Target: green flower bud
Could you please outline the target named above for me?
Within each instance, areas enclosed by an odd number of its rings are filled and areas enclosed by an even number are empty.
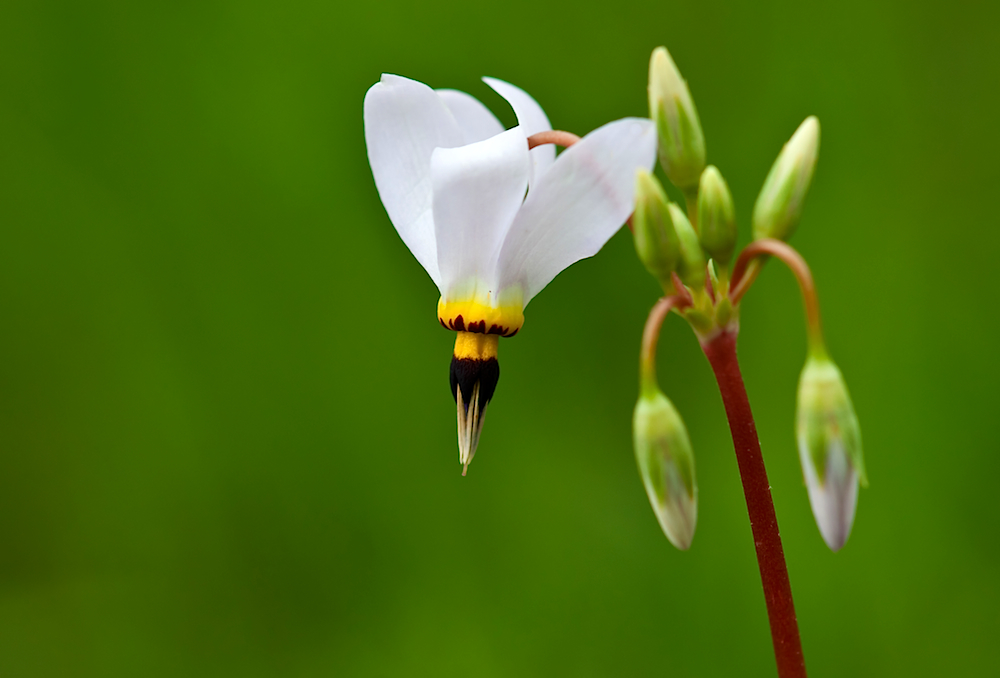
[[[635,246],[639,258],[650,273],[659,280],[661,284],[669,293],[673,288],[670,274],[674,271],[679,255],[679,245],[668,207],[669,200],[661,184],[654,176],[644,169],[638,169],[636,176],[636,204],[633,216],[633,231]]]
[[[706,277],[706,261],[698,236],[681,208],[674,203],[670,203],[669,210],[672,222],[677,234],[680,254],[677,266],[678,275],[685,284],[692,288],[699,288],[704,285]]]
[[[800,378],[797,409],[797,436],[801,463],[813,513],[823,538],[832,550],[837,551],[845,544],[852,527],[857,503],[859,482],[867,487],[859,426],[845,383],[837,366],[824,354],[809,356]]]
[[[660,159],[668,178],[676,186],[689,194],[697,188],[699,179],[705,166],[705,142],[697,112],[686,83],[682,78],[666,48],[658,47],[653,51],[650,63],[648,92],[651,118],[656,122],[659,139]]]
[[[724,267],[728,265],[734,253],[737,235],[734,205],[729,188],[719,171],[713,166],[708,166],[701,176],[698,200],[698,221],[700,242],[705,252],[718,264]]]
[[[636,405],[633,422],[634,445],[639,471],[650,502],[663,531],[674,546],[687,551],[692,541],[697,519],[697,493],[693,455],[686,427],[672,404],[659,388],[644,390]]]
[[[799,127],[793,136],[784,146],[767,177],[756,202],[753,215],[753,235],[755,239],[766,238],[788,240],[797,226],[801,216],[805,197],[810,185],[817,158],[820,129],[818,119],[811,115]]]

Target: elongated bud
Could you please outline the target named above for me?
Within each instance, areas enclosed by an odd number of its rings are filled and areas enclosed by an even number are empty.
[[[813,513],[823,538],[832,550],[837,551],[846,543],[852,527],[857,503],[859,482],[867,487],[859,426],[845,383],[837,366],[826,355],[813,355],[808,358],[800,378],[797,411],[797,436],[801,463]]]
[[[692,542],[697,520],[697,493],[693,455],[686,427],[669,399],[657,387],[645,388],[636,405],[633,422],[634,446],[639,471],[653,510],[664,532],[673,545],[682,550],[687,550]]]
[[[671,219],[678,237],[679,253],[677,268],[678,275],[684,283],[690,287],[695,288],[703,286],[706,278],[706,261],[698,236],[681,208],[674,203],[670,203],[669,208]]]
[[[674,270],[679,256],[679,245],[677,235],[672,222],[668,206],[669,200],[661,184],[654,176],[644,169],[638,169],[636,176],[636,204],[633,216],[633,231],[636,250],[640,259],[649,272],[660,281],[661,285],[668,291],[672,289],[671,274]]]
[[[737,231],[734,206],[729,187],[716,167],[709,165],[701,175],[698,199],[698,211],[699,237],[703,249],[716,263],[724,267],[731,261],[736,245]]]
[[[697,188],[700,176],[705,166],[705,142],[698,115],[686,83],[682,78],[665,47],[657,47],[651,55],[648,89],[651,117],[656,122],[659,139],[660,159],[668,178],[676,186],[689,194]]]
[[[811,115],[799,127],[793,136],[784,146],[767,177],[756,202],[753,215],[753,235],[755,239],[766,238],[788,240],[797,226],[801,216],[804,201],[810,185],[817,159],[820,129],[818,119]]]

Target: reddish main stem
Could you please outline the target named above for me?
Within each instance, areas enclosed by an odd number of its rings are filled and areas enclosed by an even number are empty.
[[[779,678],[805,678],[806,672],[789,579],[769,484],[752,413],[737,359],[735,332],[725,331],[701,346],[713,369],[721,392],[731,431],[748,509],[770,625]]]

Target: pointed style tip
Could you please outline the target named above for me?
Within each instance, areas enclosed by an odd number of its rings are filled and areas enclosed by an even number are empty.
[[[456,404],[459,461],[464,467],[461,475],[465,476],[478,447],[487,408],[499,379],[499,366],[495,352],[496,335],[470,335],[472,340],[482,337],[491,338],[486,343],[493,347],[484,353],[484,347],[475,341],[473,347],[468,346],[470,333],[460,332],[450,370],[450,381]]]

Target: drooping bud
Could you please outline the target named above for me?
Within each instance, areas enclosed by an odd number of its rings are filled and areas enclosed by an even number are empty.
[[[654,176],[644,169],[638,169],[636,176],[636,204],[633,216],[633,232],[635,245],[638,256],[649,272],[660,281],[661,285],[669,292],[672,288],[671,275],[675,268],[679,255],[678,239],[668,209],[669,200],[661,184]]]
[[[800,220],[804,201],[810,185],[817,159],[820,129],[818,119],[811,115],[799,127],[784,147],[770,170],[755,204],[753,216],[753,235],[755,239],[768,238],[789,240]]]
[[[697,490],[693,455],[686,427],[672,403],[657,387],[644,388],[635,408],[633,423],[634,447],[639,471],[651,505],[663,531],[674,546],[686,551],[692,542],[697,520]]]
[[[677,266],[678,275],[685,284],[692,288],[699,288],[704,285],[706,277],[706,262],[697,233],[695,232],[683,210],[674,203],[670,203],[669,208],[671,219],[677,234],[679,246],[679,256]]]
[[[813,513],[823,538],[832,550],[837,551],[846,543],[852,527],[857,503],[859,482],[867,487],[859,425],[844,380],[837,366],[827,357],[821,353],[809,356],[800,378],[797,408],[797,434],[800,459]]]
[[[691,193],[697,188],[700,176],[705,166],[705,143],[700,121],[686,82],[682,78],[666,48],[658,47],[653,51],[650,62],[648,91],[651,117],[657,124],[660,159],[669,180],[684,192]]]
[[[719,265],[726,267],[731,260],[735,249],[737,234],[735,211],[729,187],[716,167],[709,165],[701,175],[698,199],[698,212],[699,238],[704,251]]]

